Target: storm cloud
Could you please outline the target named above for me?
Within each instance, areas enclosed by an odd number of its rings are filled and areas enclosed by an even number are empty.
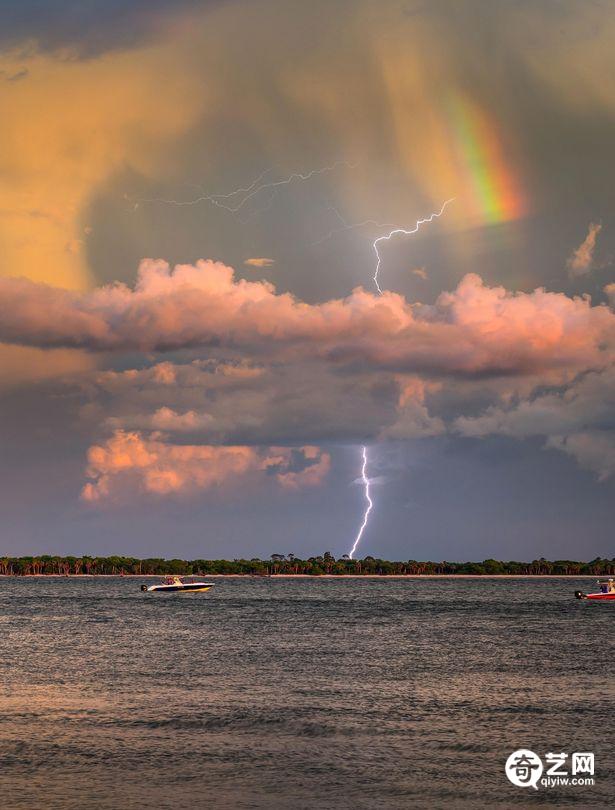
[[[364,548],[368,553],[416,557],[576,555],[579,536],[587,537],[587,554],[610,553],[613,480],[613,317],[612,137],[615,103],[612,50],[615,16],[610,5],[579,0],[432,0],[297,0],[25,2],[0,9],[0,95],[4,114],[0,137],[0,403],[3,431],[0,469],[5,551],[65,551],[104,553],[121,537],[120,553],[168,553],[168,536],[177,537],[177,553],[268,553],[291,536],[295,553],[320,553],[323,536],[342,553],[364,505],[355,481],[365,443],[376,500]],[[453,196],[444,216],[414,233],[381,242],[380,296],[375,294],[373,240],[395,227],[410,229]],[[245,205],[216,205],[249,195]]]
[[[137,46],[159,34],[165,22],[174,14],[220,4],[224,0],[80,0],[76,3],[59,0],[22,0],[17,3],[2,3],[0,11],[0,48],[48,51],[74,58],[92,58],[108,51]]]

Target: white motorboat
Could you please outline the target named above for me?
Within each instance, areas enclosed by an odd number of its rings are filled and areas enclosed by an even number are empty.
[[[178,592],[202,592],[207,591],[213,587],[214,583],[210,582],[187,580],[178,576],[166,576],[162,583],[151,585],[141,585],[141,591],[146,592],[177,593]]]

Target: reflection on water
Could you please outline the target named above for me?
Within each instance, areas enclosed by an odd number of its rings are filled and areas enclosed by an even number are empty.
[[[140,579],[46,579],[0,579],[0,804],[8,810],[170,807],[265,808],[379,808],[551,806],[607,807],[614,797],[613,750],[608,734],[613,715],[614,605],[577,602],[573,590],[588,590],[588,580],[220,579],[210,593],[166,596],[140,593]],[[519,747],[545,752],[595,751],[596,786],[532,791],[510,786],[503,771],[506,757]]]

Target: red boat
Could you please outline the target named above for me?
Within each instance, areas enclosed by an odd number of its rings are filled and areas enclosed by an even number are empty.
[[[606,580],[598,580],[599,592],[595,593],[586,594],[581,591],[575,591],[575,597],[578,599],[583,599],[595,601],[615,601],[615,580],[611,579]]]

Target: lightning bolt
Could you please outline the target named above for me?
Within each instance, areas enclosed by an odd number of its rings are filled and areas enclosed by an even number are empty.
[[[374,283],[379,294],[383,293],[378,277],[381,264],[381,257],[378,247],[381,242],[388,241],[395,235],[412,235],[418,232],[421,225],[429,223],[443,215],[446,208],[456,198],[451,198],[446,200],[438,211],[431,214],[427,217],[417,220],[414,227],[410,229],[400,228],[394,228],[388,233],[375,238],[372,244],[377,260],[373,278]],[[370,513],[373,507],[373,502],[370,496],[369,481],[366,472],[368,460],[367,447],[362,446],[362,459],[361,478],[365,488],[365,497],[367,505],[361,525],[348,556],[351,560],[367,526]],[[329,238],[336,232],[362,227],[369,224],[377,225],[379,227],[391,227],[378,224],[371,219],[360,223],[348,224],[335,208],[331,208],[343,224],[342,228],[330,232],[321,242]]]
[[[373,277],[374,282],[379,294],[382,294],[383,291],[380,286],[378,278],[381,264],[381,256],[377,245],[384,241],[389,241],[392,237],[400,234],[409,235],[416,234],[422,225],[431,222],[435,219],[441,217],[446,208],[456,198],[450,198],[443,203],[439,211],[433,213],[425,218],[417,220],[415,225],[412,229],[395,228],[385,235],[380,236],[375,239],[372,244],[377,260],[375,271]]]
[[[361,478],[364,485],[364,492],[367,505],[363,518],[363,521],[358,532],[348,556],[352,559],[355,552],[367,525],[370,513],[373,507],[373,502],[370,496],[370,482],[366,472],[368,460],[367,447],[363,445],[362,450],[362,461]]]
[[[272,189],[274,193],[263,210],[267,210],[271,206],[279,188],[297,182],[305,182],[316,176],[334,171],[340,166],[355,168],[357,164],[344,161],[336,161],[331,165],[305,172],[295,172],[280,180],[263,182],[272,169],[264,170],[250,185],[226,193],[210,194],[202,193],[197,197],[190,200],[179,200],[159,198],[146,199],[142,198],[134,201],[134,211],[142,203],[160,203],[179,207],[192,206],[202,203],[208,203],[231,213],[236,214],[251,200],[265,190]],[[318,245],[340,232],[356,229],[370,225],[380,228],[392,228],[389,232],[375,238],[372,245],[376,258],[376,267],[372,278],[379,294],[383,293],[379,280],[379,273],[382,261],[379,249],[379,244],[399,235],[415,235],[422,225],[429,223],[442,216],[446,208],[455,198],[446,199],[438,211],[416,221],[414,227],[408,229],[368,220],[356,223],[348,223],[335,207],[330,207],[342,224],[343,227],[333,230],[312,245]],[[370,496],[370,482],[366,473],[368,461],[367,447],[362,445],[362,461],[361,476],[367,505],[364,513],[363,520],[348,556],[352,559],[365,530],[373,507],[373,502]],[[259,212],[254,210],[249,217]]]
[[[342,166],[350,168],[355,168],[357,164],[344,161],[337,161],[330,165],[305,172],[294,172],[281,180],[263,182],[265,177],[271,172],[271,168],[267,169],[249,185],[226,193],[208,194],[204,193],[197,197],[190,200],[180,200],[160,198],[141,198],[136,200],[135,209],[141,203],[158,203],[180,207],[196,205],[202,203],[208,203],[234,214],[238,212],[251,200],[266,189],[278,189],[296,182],[302,182],[307,181],[316,176],[331,172]]]
[[[342,224],[342,227],[330,230],[327,234],[316,241],[311,243],[311,247],[317,246],[328,240],[337,234],[371,225],[379,229],[384,228],[391,229],[388,233],[377,237],[371,243],[376,256],[376,268],[372,278],[379,294],[383,292],[379,282],[379,273],[382,260],[378,247],[380,242],[388,241],[394,236],[402,234],[407,235],[416,234],[422,225],[429,223],[443,215],[446,208],[456,198],[450,198],[443,203],[439,211],[434,212],[427,217],[417,220],[413,228],[407,229],[395,226],[389,223],[380,223],[374,220],[370,219],[355,223],[348,223],[336,207],[329,205],[328,210],[332,211]]]

